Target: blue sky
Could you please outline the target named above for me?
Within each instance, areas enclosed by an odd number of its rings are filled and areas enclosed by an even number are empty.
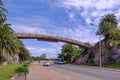
[[[102,15],[109,13],[114,13],[117,17],[118,21],[120,18],[120,0],[4,0],[4,4],[9,13],[7,15],[7,22],[12,24],[12,28],[14,29],[16,33],[31,33],[44,34],[48,35],[64,37],[77,40],[79,41],[86,42],[94,43],[98,41],[98,36],[94,35],[97,30],[97,26]],[[66,43],[61,43],[63,42],[56,43],[52,42],[38,41],[34,39],[33,40],[27,39],[23,40],[21,41],[23,41],[25,45],[31,53],[32,56],[39,56],[44,53],[47,54],[47,57],[56,57],[57,53],[60,53],[61,50],[61,46]],[[92,23],[96,25],[96,28],[95,26],[91,26],[90,23]]]

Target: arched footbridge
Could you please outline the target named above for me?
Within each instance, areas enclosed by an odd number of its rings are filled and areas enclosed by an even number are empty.
[[[87,48],[88,49],[92,47],[76,40],[66,38],[53,36],[46,35],[36,34],[16,34],[16,36],[20,39],[35,39],[44,41],[57,42],[64,42],[69,43],[80,46],[80,47]]]

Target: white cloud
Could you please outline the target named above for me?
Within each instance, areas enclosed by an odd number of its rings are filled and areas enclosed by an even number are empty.
[[[118,16],[119,16],[119,17],[117,17],[119,21],[120,19],[120,12],[120,8],[118,11],[117,9],[116,16]]]
[[[86,18],[86,23],[88,24],[92,23],[91,22],[90,18]]]
[[[72,11],[73,9],[77,10],[77,14],[78,12],[82,18],[83,16],[84,20],[86,20],[86,23],[89,23],[90,21],[94,23],[97,23],[98,25],[99,20],[101,17],[102,16],[105,14],[109,13],[113,13],[117,15],[118,18],[120,18],[120,17],[119,13],[120,14],[119,10],[120,4],[120,0],[63,0],[59,1],[59,4],[62,4],[58,6],[61,7],[65,7],[63,8],[67,9],[71,11],[68,11],[68,15],[70,16],[70,13],[74,11]],[[58,4],[57,2],[56,6]],[[76,13],[75,11],[74,13]]]
[[[75,20],[75,16],[74,13],[69,13],[69,17],[71,20]]]
[[[42,54],[46,54],[48,58],[52,57],[56,57],[58,53],[61,53],[61,43],[51,43],[51,46],[47,48],[41,48],[29,46],[27,46],[27,48],[32,54],[32,56],[40,56]]]
[[[80,26],[82,25],[76,25],[78,26],[74,26],[74,28],[67,28],[63,27],[58,29],[59,28],[53,28],[54,30],[54,34],[52,33],[49,34],[58,36],[72,39],[77,40],[83,42],[97,42],[98,40],[98,39],[95,34],[96,28],[94,28],[94,31],[92,27],[91,28]]]
[[[46,34],[46,33],[43,29],[30,26],[17,24],[13,24],[15,25],[12,25],[13,30],[17,33],[35,33],[38,34],[36,33]]]
[[[90,14],[94,17],[97,17],[98,13],[95,11]]]
[[[75,7],[79,9],[82,7],[85,9],[95,8],[99,10],[106,9],[112,9],[118,7],[120,5],[120,1],[118,0],[113,1],[115,0],[64,0],[66,1],[62,1],[65,7],[69,7],[67,6],[71,7],[71,6]]]

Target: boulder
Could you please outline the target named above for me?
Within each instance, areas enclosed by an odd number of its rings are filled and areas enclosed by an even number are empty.
[[[7,65],[7,61],[5,61],[5,63],[4,61],[2,65],[6,65],[5,66]]]
[[[89,50],[86,50],[82,53],[84,54],[82,54],[75,60],[75,64],[86,64],[89,58],[89,54],[87,54]]]
[[[116,62],[116,63],[120,63],[120,57]]]

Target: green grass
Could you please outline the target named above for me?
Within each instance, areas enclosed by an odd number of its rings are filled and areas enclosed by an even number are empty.
[[[92,63],[88,63],[85,65],[90,66],[98,67],[99,65]]]
[[[120,63],[116,63],[112,64],[102,64],[102,67],[107,68],[120,69]],[[100,66],[92,63],[88,63],[90,64],[87,64],[87,66],[91,66],[98,67]]]
[[[20,64],[9,64],[5,66],[1,65],[0,66],[0,80],[10,80],[11,77],[14,73],[16,67],[20,66]]]
[[[117,63],[113,64],[104,64],[103,67],[109,68],[120,69],[120,63]]]

